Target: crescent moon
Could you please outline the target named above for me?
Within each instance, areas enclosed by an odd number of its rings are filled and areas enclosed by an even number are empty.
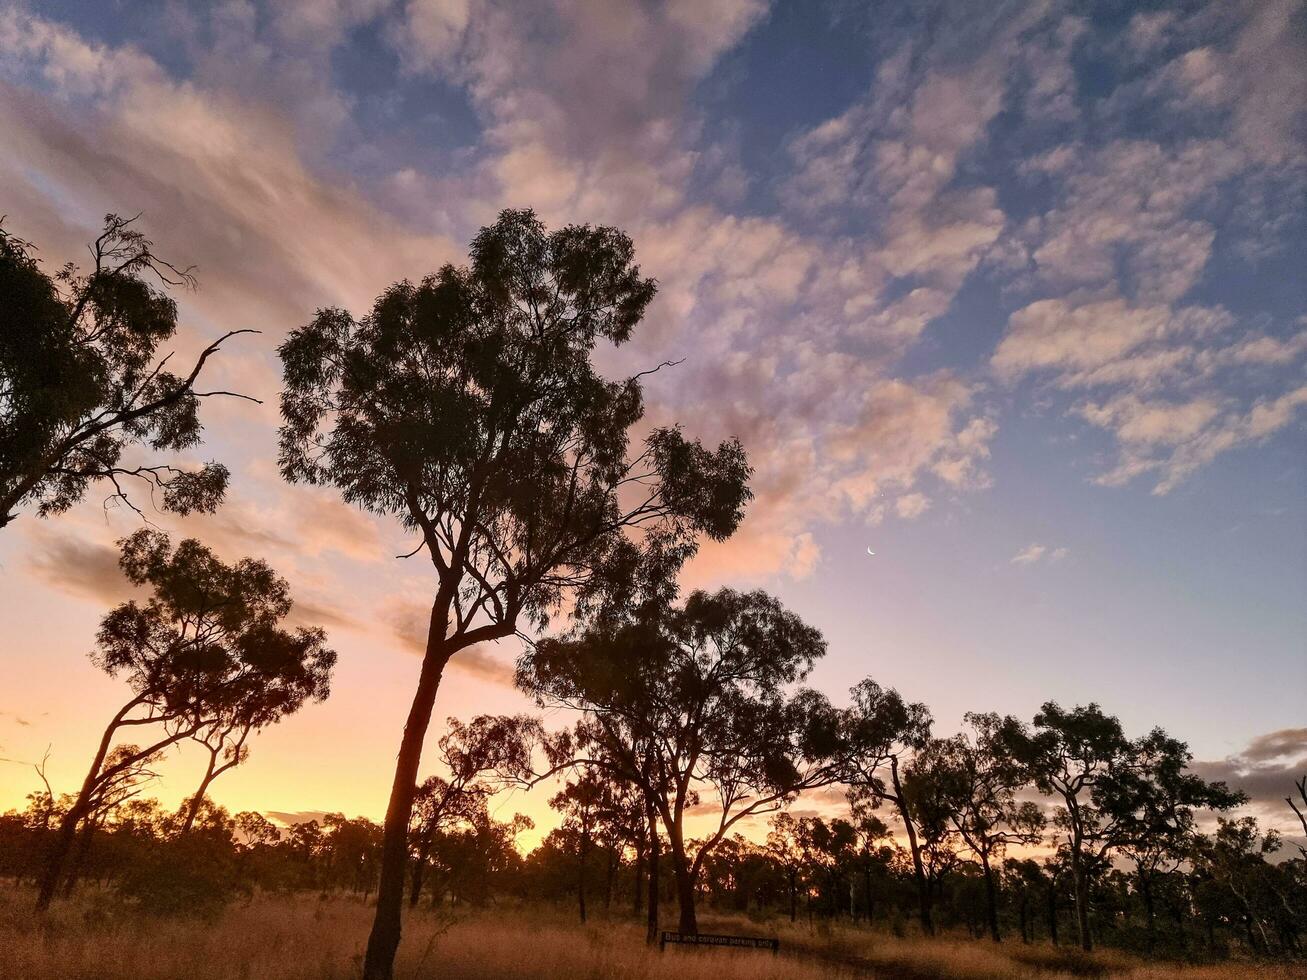
[[[875,555],[875,553],[869,546],[866,550],[868,555],[873,556]]]

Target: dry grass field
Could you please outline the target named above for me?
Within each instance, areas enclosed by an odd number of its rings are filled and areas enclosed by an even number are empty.
[[[526,978],[530,980],[599,980],[606,977],[645,980],[813,980],[842,977],[979,980],[986,978],[1036,978],[1107,977],[1125,980],[1244,980],[1288,980],[1307,976],[1302,967],[1243,963],[1187,968],[1147,964],[1112,952],[1085,958],[1070,950],[1010,943],[996,949],[987,943],[955,938],[896,938],[886,933],[836,927],[814,930],[780,921],[767,928],[748,921],[705,917],[704,930],[779,934],[782,954],[719,949],[657,951],[643,946],[642,929],[629,920],[597,918],[584,927],[561,912],[502,908],[450,917],[421,911],[408,919],[397,965],[397,978]],[[57,907],[43,924],[32,918],[30,892],[0,885],[0,977],[33,980],[340,980],[355,977],[369,926],[369,909],[352,898],[260,897],[232,908],[215,921],[125,920],[106,913],[92,889]]]

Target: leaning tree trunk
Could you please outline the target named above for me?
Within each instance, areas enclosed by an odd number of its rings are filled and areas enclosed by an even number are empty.
[[[910,809],[901,784],[896,757],[891,757],[891,773],[896,803],[908,837],[918,895],[919,913],[923,931],[931,937],[935,934],[932,911],[932,897],[929,883],[926,878],[922,861],[920,847]]]
[[[100,771],[112,743],[113,736],[120,722],[135,705],[134,700],[118,712],[106,729],[77,799],[61,819],[59,827],[50,844],[40,882],[36,906],[38,912],[46,912],[54,898],[76,836],[78,825],[90,810],[90,801],[101,775]]]
[[[698,931],[695,904],[695,891],[694,882],[688,868],[683,868],[679,857],[676,861],[675,871],[679,908],[679,917],[678,928],[681,933],[691,935],[697,935]]]
[[[391,794],[384,822],[382,856],[375,917],[364,960],[363,980],[392,980],[394,959],[400,940],[404,882],[408,861],[408,828],[411,819],[423,743],[429,726],[444,667],[453,651],[446,642],[447,614],[437,613],[443,607],[439,597],[433,611],[418,687],[403,732]]]
[[[211,758],[207,766],[205,774],[196,792],[193,796],[188,807],[181,833],[186,834],[191,831],[204,801],[209,787],[216,776],[217,751],[210,747]]]
[[[616,871],[615,849],[610,846],[607,852],[607,859],[605,893],[604,908],[605,912],[610,911]]]
[[[645,846],[643,843],[638,847],[634,875],[633,916],[638,919],[643,908],[645,883],[645,877],[646,857]]]

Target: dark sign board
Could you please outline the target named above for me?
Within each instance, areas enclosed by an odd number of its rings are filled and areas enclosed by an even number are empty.
[[[663,931],[661,935],[660,948],[665,948],[668,943],[690,945],[769,949],[774,953],[779,950],[779,939],[773,938],[707,934],[686,934],[675,932]]]

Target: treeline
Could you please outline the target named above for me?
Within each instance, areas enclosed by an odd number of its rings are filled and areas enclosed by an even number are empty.
[[[92,662],[127,687],[124,703],[108,720],[77,793],[46,789],[0,822],[0,862],[9,874],[36,879],[39,911],[93,876],[141,911],[209,911],[253,888],[355,891],[376,901],[363,972],[366,980],[391,980],[405,904],[575,899],[581,917],[628,899],[653,938],[672,903],[680,931],[697,932],[699,905],[903,924],[911,917],[925,933],[963,924],[979,935],[1120,943],[1155,950],[1301,955],[1307,854],[1273,864],[1278,837],[1224,816],[1245,798],[1190,772],[1188,746],[1159,730],[1133,737],[1097,706],[1045,705],[1032,719],[970,714],[960,735],[939,737],[927,708],[866,679],[839,705],[803,682],[827,648],[821,633],[764,592],[680,592],[678,577],[703,540],[731,537],[752,498],[749,458],[735,438],[705,447],[673,425],[648,426],[642,372],[612,382],[595,370],[595,347],[626,343],[657,291],[621,230],[584,225],[548,231],[531,211],[506,211],[472,241],[469,263],[389,287],[364,317],[324,308],[277,347],[282,369],[278,466],[285,481],[335,488],[346,503],[395,520],[412,538],[433,602],[419,677],[405,720],[383,825],[336,816],[279,829],[257,814],[228,815],[208,799],[213,780],[247,760],[257,733],[327,696],[335,659],[322,629],[289,625],[290,585],[259,558],[227,562],[198,541],[144,529],[119,541],[121,570],[140,593],[103,617]],[[151,455],[198,445],[205,398],[246,396],[196,385],[227,333],[175,375],[161,349],[178,325],[168,287],[191,284],[190,274],[161,260],[132,223],[111,215],[91,250],[93,268],[45,271],[30,244],[0,229],[0,529],[27,512],[55,517],[98,486],[135,511],[134,487],[179,515],[220,507],[231,475],[221,463],[181,468]],[[526,716],[450,722],[432,775],[421,758],[445,667],[466,649],[513,636],[525,642],[515,681],[541,708],[568,709],[576,724],[557,732]],[[556,779],[560,825],[525,858],[514,844],[527,822],[494,820],[487,803],[501,788],[531,788]],[[185,744],[204,746],[209,761],[193,796],[174,814],[142,797],[167,751]],[[846,798],[844,815],[799,816],[807,800]]]
[[[570,903],[581,915],[647,916],[647,903],[674,903],[674,882],[659,876],[640,808],[611,784],[586,779],[569,781],[550,801],[563,820],[534,850],[522,853],[518,837],[533,824],[520,814],[505,822],[490,816],[487,803],[501,782],[489,773],[460,781],[455,766],[452,781],[436,776],[422,788],[422,816],[410,833],[410,907],[515,907],[522,903]],[[257,891],[374,895],[380,872],[383,828],[368,819],[335,814],[279,827],[257,812],[231,814],[211,802],[184,801],[177,811],[164,810],[153,798],[135,797],[108,808],[77,854],[77,875],[63,884],[66,897],[82,878],[113,894],[123,908],[158,915],[206,916]],[[1280,841],[1247,818],[1219,819],[1211,832],[1192,830],[1172,841],[1164,861],[1144,852],[1145,841],[1121,841],[1119,852],[1095,861],[1086,890],[1095,942],[1147,954],[1206,960],[1236,954],[1302,956],[1302,931],[1307,921],[1307,855],[1279,860]],[[698,903],[718,911],[805,921],[839,920],[905,934],[920,912],[914,864],[902,837],[862,800],[840,815],[774,813],[757,841],[735,833],[720,840],[705,858],[694,893]],[[991,856],[992,878],[956,827],[931,828],[923,838],[934,928],[1026,942],[1075,942],[1077,894],[1067,842],[1055,831],[1066,819],[1055,817],[1036,847],[1022,855]],[[41,878],[43,854],[72,799],[33,792],[25,809],[0,815],[0,873],[21,880]],[[442,746],[447,758],[461,750],[459,732],[469,731],[453,720]],[[919,779],[910,765],[907,789],[915,799]]]

